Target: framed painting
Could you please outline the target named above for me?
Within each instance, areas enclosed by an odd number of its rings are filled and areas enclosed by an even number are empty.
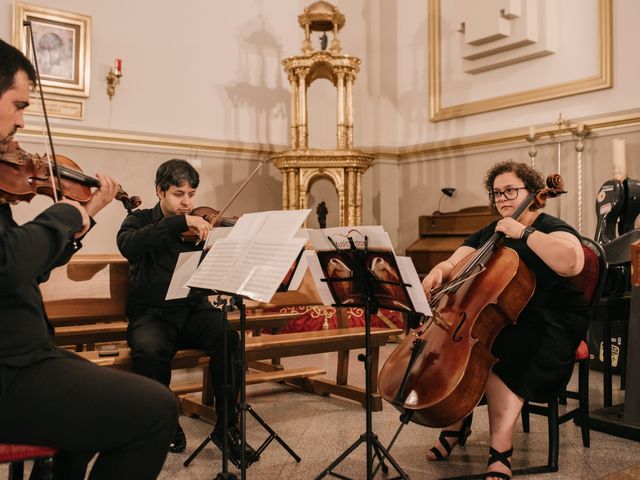
[[[14,28],[13,35],[14,45],[35,63],[36,59],[44,92],[72,96],[88,97],[90,88],[91,36],[91,17],[28,4],[16,3],[14,13]],[[31,33],[24,22],[29,22],[33,31],[33,45]]]

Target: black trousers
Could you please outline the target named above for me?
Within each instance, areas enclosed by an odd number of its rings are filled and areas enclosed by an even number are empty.
[[[70,352],[65,352],[63,357],[44,360],[26,367],[0,366],[0,442],[49,446],[61,449],[55,460],[56,478],[68,480],[84,480],[87,464],[97,452],[98,456],[89,477],[92,480],[132,479],[156,479],[162,468],[177,421],[178,407],[175,397],[160,384],[137,375],[108,368],[98,367]]]
[[[224,328],[221,311],[213,309],[208,303],[192,308],[139,308],[130,316],[127,337],[131,350],[133,368],[135,372],[158,381],[168,387],[171,379],[171,362],[179,348],[193,348],[203,350],[210,355],[209,369],[211,382],[215,399],[215,407],[218,424],[222,425],[223,411],[223,386],[225,367],[228,374],[230,390],[227,400],[230,426],[235,424],[236,420],[234,413],[238,398],[240,376],[243,372],[239,360],[239,335],[227,323],[227,346],[229,357],[225,359],[223,355],[223,334]]]

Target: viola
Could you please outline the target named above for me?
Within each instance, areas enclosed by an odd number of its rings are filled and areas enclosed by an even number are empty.
[[[201,206],[193,209],[190,215],[200,216],[214,227],[226,227],[235,225],[239,217],[222,217],[221,212],[213,208],[206,206]],[[181,234],[181,239],[186,242],[198,243],[201,239],[198,235],[189,230]]]
[[[535,276],[519,258],[515,251],[502,245],[503,233],[496,231],[487,242],[456,265],[450,273],[450,280],[432,291],[432,316],[427,318],[415,329],[411,330],[404,340],[391,354],[380,372],[378,385],[381,396],[404,414],[408,413],[412,422],[439,429],[453,424],[468,416],[482,398],[490,371],[496,361],[491,352],[493,341],[502,328],[515,322],[535,291]],[[511,218],[518,219],[528,208],[537,209],[543,207],[547,197],[553,197],[564,193],[562,178],[558,175],[547,178],[547,187],[536,194],[531,194],[518,206]]]
[[[55,199],[58,192],[64,192],[64,197],[77,201],[83,204],[89,201],[92,195],[91,188],[100,188],[100,183],[98,179],[85,175],[77,164],[67,157],[56,154],[56,161],[54,165],[49,162],[48,155],[29,154],[19,146],[17,142],[12,141],[5,152],[0,156],[0,199],[7,202],[31,201],[35,195],[42,194]],[[122,202],[129,213],[141,204],[141,199],[136,196],[130,196],[119,186],[115,198]]]

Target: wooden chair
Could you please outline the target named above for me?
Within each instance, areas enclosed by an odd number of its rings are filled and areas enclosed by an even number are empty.
[[[47,447],[23,445],[5,444],[0,444],[0,463],[10,463],[8,480],[22,480],[24,475],[24,462],[32,460],[40,463],[40,478],[43,480],[53,480],[53,458],[57,451],[56,449]]]
[[[545,473],[558,471],[559,445],[559,425],[571,419],[581,427],[583,444],[587,449],[590,445],[589,418],[589,362],[590,358],[587,343],[582,341],[577,350],[575,359],[578,364],[579,371],[578,378],[578,391],[566,391],[562,398],[557,398],[545,405],[525,402],[521,415],[524,432],[529,432],[529,413],[546,416],[548,420],[548,459],[546,465],[526,468],[512,471],[514,475]],[[583,237],[582,241],[585,258],[585,265],[581,273],[574,278],[575,283],[583,290],[591,312],[591,317],[593,317],[605,284],[607,268],[607,264],[604,252],[601,246],[593,240]],[[559,415],[559,405],[564,397],[578,400],[578,407]]]

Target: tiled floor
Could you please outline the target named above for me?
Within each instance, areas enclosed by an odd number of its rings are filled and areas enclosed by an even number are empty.
[[[275,441],[268,446],[260,460],[249,468],[247,478],[253,480],[300,480],[316,478],[336,458],[365,432],[365,412],[358,404],[337,398],[317,396],[280,384],[266,384],[248,387],[249,401],[255,410],[302,459],[299,464]],[[560,469],[558,473],[518,478],[555,479],[594,479],[623,480],[640,479],[640,444],[593,431],[591,435],[591,448],[583,448],[579,428],[570,421],[561,426]],[[488,449],[488,425],[485,407],[480,407],[474,416],[473,431],[465,447],[456,448],[448,462],[431,463],[425,460],[426,451],[436,441],[439,431],[410,423],[400,435],[391,453],[412,480],[429,479],[484,472]],[[221,469],[221,454],[212,444],[208,445],[186,469],[181,464],[211,431],[211,426],[199,420],[182,417],[181,421],[188,438],[187,451],[181,454],[170,454],[161,475],[160,480],[213,480]],[[546,419],[532,416],[531,434],[522,433],[520,423],[516,427],[513,462],[515,468],[546,463],[547,449]],[[373,414],[373,428],[383,444],[388,444],[399,423],[398,413],[386,403],[383,410]],[[356,480],[366,478],[365,449],[363,444],[345,460],[336,471]],[[335,370],[336,354],[318,355],[284,359],[287,366],[314,366],[325,369],[330,376]],[[597,408],[602,405],[601,373],[591,371],[591,408]],[[253,418],[249,418],[248,439],[256,447],[268,435]],[[363,365],[355,360],[356,352],[352,352],[351,382],[364,385]],[[387,345],[381,352],[381,363],[395,345]],[[0,469],[0,478],[6,478],[6,467]],[[614,404],[623,400],[617,390]],[[385,478],[380,473],[375,478]]]
[[[365,431],[365,412],[359,405],[342,399],[319,397],[286,386],[270,384],[248,387],[249,401],[254,408],[303,460],[297,464],[281,446],[274,442],[265,450],[260,461],[249,468],[247,478],[264,480],[281,479],[314,479]],[[640,479],[640,468],[629,468],[640,463],[640,444],[593,431],[591,435],[591,448],[583,448],[579,428],[569,421],[561,426],[560,469],[559,473],[518,478],[555,479],[583,479],[601,478],[613,474],[610,479]],[[438,431],[410,423],[402,432],[391,452],[399,464],[413,480],[428,479],[484,472],[488,449],[488,426],[486,407],[480,407],[474,417],[473,432],[465,447],[456,448],[449,461],[434,463],[425,461],[425,454],[438,436]],[[211,446],[206,447],[188,468],[182,467],[182,463],[198,444],[210,431],[210,426],[198,420],[181,418],[189,440],[187,452],[179,455],[170,455],[160,479],[165,480],[212,479],[221,470],[220,452]],[[546,463],[547,447],[546,419],[532,416],[531,434],[524,434],[518,422],[515,435],[513,464],[515,468]],[[383,410],[373,414],[373,429],[385,446],[389,442],[399,423],[398,414],[386,403]],[[366,478],[365,449],[364,445],[353,452],[336,471],[355,479]],[[325,369],[330,373],[335,371],[335,354],[325,354],[283,360],[288,366],[317,366]],[[592,409],[601,406],[602,398],[600,372],[591,372]],[[248,424],[248,439],[252,445],[258,445],[267,434],[252,418]],[[362,365],[352,359],[351,374],[354,382],[363,384]],[[383,359],[393,349],[394,344],[383,348]],[[380,473],[376,478],[384,478]]]

